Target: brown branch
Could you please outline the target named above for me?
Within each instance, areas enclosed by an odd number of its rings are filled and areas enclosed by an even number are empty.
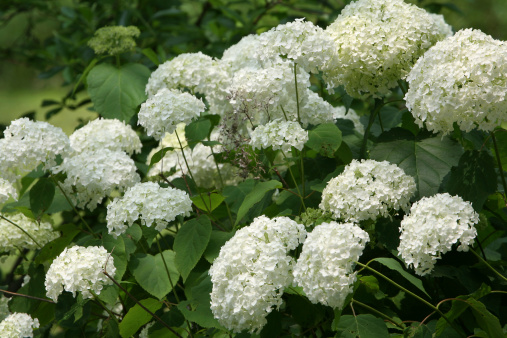
[[[47,299],[37,297],[24,294],[17,293],[1,289],[0,288],[0,292],[16,296],[19,296],[31,299],[42,301],[50,303],[55,303],[54,301]]]

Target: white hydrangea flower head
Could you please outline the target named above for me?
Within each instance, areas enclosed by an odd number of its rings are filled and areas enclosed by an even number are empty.
[[[460,129],[467,132],[475,128],[489,132],[502,123],[507,121],[507,80],[505,76],[507,72],[507,43],[503,41],[498,41],[478,30],[465,29],[438,43],[422,56],[415,65],[407,78],[410,87],[405,97],[407,107],[411,112],[420,128],[425,125],[428,130],[447,134],[453,131],[453,122],[457,123]]]
[[[62,129],[54,126],[46,122],[37,121],[37,122],[32,121],[27,118],[21,118],[11,122],[11,125],[4,130],[4,139],[0,139],[0,175],[7,180],[12,181],[35,169],[41,164],[43,164],[43,169],[47,170],[56,165],[56,157],[60,155],[65,158],[71,151],[69,139]]]
[[[12,298],[8,298],[3,295],[0,295],[0,322],[2,321],[11,314],[9,308],[9,302],[11,299]]]
[[[304,130],[297,122],[289,121],[283,121],[279,119],[276,119],[264,125],[259,125],[256,129],[251,132],[251,138],[250,143],[254,149],[265,149],[271,146],[273,150],[281,149],[282,151],[287,152],[293,147],[299,150],[303,149],[304,145],[308,140],[308,131]]]
[[[301,253],[296,263],[293,273],[296,284],[301,287],[310,301],[314,304],[318,303],[342,310],[346,298],[353,290],[353,285],[356,281],[356,273],[352,270],[361,255],[369,238],[368,234],[354,223],[343,223],[331,222],[317,225],[312,232],[308,234]]]
[[[123,122],[116,119],[104,119],[100,118],[89,122],[87,125],[77,130],[69,137],[71,146],[74,151],[78,153],[85,151],[92,151],[104,149],[108,149],[114,151],[125,151],[130,155],[141,152],[142,145],[139,137],[129,124],[128,126]]]
[[[194,119],[198,117],[200,113],[204,112],[205,106],[202,101],[191,94],[163,88],[157,93],[142,104],[138,116],[138,124],[142,125],[146,130],[149,136],[153,136],[156,140],[160,140],[164,136],[166,132],[171,133],[175,131],[178,124],[181,123],[189,124]]]
[[[15,200],[17,200],[18,196],[17,190],[14,187],[12,183],[0,177],[0,206],[5,203],[8,199],[12,197]]]
[[[297,110],[293,63],[286,61],[280,61],[262,69],[244,68],[236,72],[232,80],[232,83],[228,90],[230,94],[230,103],[235,113],[246,113],[249,117],[249,122],[255,125],[264,124],[273,119],[284,119],[286,114],[289,121],[297,121]],[[309,74],[299,67],[297,67],[297,76],[298,90],[300,105],[304,105],[306,99],[307,89],[310,85]]]
[[[137,184],[127,190],[123,197],[114,199],[107,207],[107,214],[106,219],[109,233],[116,237],[123,233],[135,222],[140,218],[141,224],[149,227],[154,224],[157,231],[161,231],[167,227],[168,223],[174,220],[178,215],[189,216],[192,209],[192,202],[186,192],[172,188],[162,188],[157,183],[151,182],[146,182]]]
[[[14,213],[10,214],[1,214],[10,221],[18,225],[23,231],[6,220],[0,217],[0,252],[8,252],[12,254],[16,253],[19,250],[28,249],[30,250],[41,249],[32,239],[33,238],[39,245],[43,246],[47,243],[59,237],[59,233],[53,229],[52,224],[44,218],[39,223],[35,220],[29,218],[21,213]]]
[[[220,61],[226,65],[226,68],[231,78],[238,71],[243,68],[260,69],[264,67],[264,63],[258,58],[258,52],[262,46],[260,39],[260,35],[252,34],[242,38],[237,44],[231,46],[225,50]]]
[[[140,181],[140,177],[136,170],[135,162],[124,152],[113,151],[106,149],[94,151],[86,151],[71,157],[65,158],[63,162],[60,166],[54,168],[54,173],[64,172],[67,176],[63,183],[61,183],[62,187],[72,201],[80,208],[88,207],[90,210],[94,210],[104,197],[110,194],[113,190],[117,189],[122,192]]]
[[[317,94],[310,89],[306,89],[306,93],[302,96],[306,99],[300,105],[300,118],[302,126],[306,128],[309,124],[316,125],[320,125],[318,124],[333,122],[334,118],[333,117],[334,107]]]
[[[346,107],[342,106],[336,106],[338,107],[333,107],[332,113],[333,117],[333,120],[340,119],[351,120],[354,125],[354,127],[359,134],[364,134],[364,127],[362,123],[360,121],[360,116],[351,108],[348,109],[348,113]]]
[[[59,296],[64,290],[72,293],[75,298],[77,292],[81,292],[84,299],[93,297],[93,293],[99,295],[104,285],[111,285],[112,281],[102,272],[105,271],[110,275],[114,277],[116,270],[114,263],[114,258],[108,253],[106,249],[100,246],[91,246],[89,247],[75,246],[70,248],[66,248],[52,263],[46,275],[45,285],[48,297],[57,302]]]
[[[293,279],[291,273],[294,262],[292,258],[287,255],[288,251],[298,246],[307,234],[303,226],[283,217],[272,220],[262,216],[253,221],[252,225],[241,229],[221,248],[219,256],[215,260],[209,271],[213,285],[211,296],[211,309],[216,319],[225,327],[235,332],[246,330],[250,332],[260,331],[267,321],[266,316],[272,311],[273,307],[278,307],[283,303],[281,298],[284,288],[290,285]]]
[[[451,250],[453,245],[459,242],[458,251],[468,251],[468,247],[473,244],[477,232],[474,226],[479,222],[479,216],[474,210],[470,202],[464,201],[460,196],[453,196],[446,193],[424,198],[413,204],[409,215],[405,216],[400,225],[400,243],[398,248],[399,254],[408,266],[413,266],[415,273],[422,276],[430,273],[433,269],[436,262],[442,255]]]
[[[12,313],[3,320],[0,324],[0,336],[8,338],[29,337],[33,337],[33,330],[38,329],[40,324],[37,318],[33,319],[29,314],[23,313]]]
[[[354,97],[369,96],[377,97],[388,94],[390,89],[397,86],[397,81],[405,77],[416,61],[424,52],[438,41],[452,34],[450,26],[445,24],[441,16],[430,14],[424,10],[414,5],[406,3],[402,0],[358,0],[347,5],[335,21],[326,30],[333,36],[335,43],[335,49],[339,60],[335,67],[331,67],[323,74],[330,90],[343,84],[348,94]]]
[[[364,160],[360,161],[354,160],[347,165],[342,173],[329,181],[322,194],[322,200],[319,206],[322,210],[331,212],[336,219],[357,222],[370,219],[375,220],[378,216],[388,217],[390,211],[402,209],[407,213],[410,203],[410,199],[416,191],[416,186],[414,178],[406,174],[397,166],[386,161]]]
[[[299,65],[308,72],[316,73],[320,70],[326,69],[332,64],[336,64],[335,55],[334,41],[332,37],[328,32],[308,21],[304,21],[304,17],[287,23],[279,25],[269,31],[264,33],[259,36],[260,43],[262,47],[256,51],[259,59],[264,60],[276,58],[281,56],[293,61]]]

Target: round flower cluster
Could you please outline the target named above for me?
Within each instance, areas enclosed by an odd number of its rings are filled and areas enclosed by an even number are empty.
[[[15,213],[13,214],[1,214],[5,218],[0,218],[0,252],[9,252],[13,254],[18,250],[28,249],[31,250],[39,249],[47,243],[59,237],[59,233],[53,230],[52,224],[43,218],[40,223],[35,220],[29,218],[21,213]],[[11,223],[15,224],[21,228],[20,229]]]
[[[292,258],[287,255],[288,251],[295,249],[304,240],[306,233],[304,226],[285,217],[281,217],[270,220],[264,216],[260,216],[253,221],[252,225],[242,228],[221,248],[219,256],[214,262],[209,271],[213,285],[211,296],[211,309],[216,319],[225,327],[236,332],[247,330],[251,332],[260,331],[267,321],[266,316],[272,311],[273,307],[281,306],[283,289],[291,284],[293,278],[291,273],[294,262]]]
[[[13,338],[22,337],[33,337],[33,330],[39,328],[39,320],[36,318],[34,319],[29,315],[25,313],[13,313],[6,317],[0,324],[0,336],[3,337]]]
[[[422,127],[424,123],[428,130],[446,134],[453,131],[453,123],[457,123],[460,129],[467,132],[475,128],[486,131],[490,131],[503,122],[507,121],[507,79],[505,75],[507,71],[507,43],[503,41],[498,41],[478,30],[465,29],[438,43],[420,58],[407,77],[410,87],[405,97],[408,108],[414,117],[417,124]]]
[[[133,153],[140,153],[142,145],[139,137],[130,125],[126,125],[124,122],[114,119],[104,119],[100,118],[92,121],[83,127],[77,130],[69,137],[71,146],[75,152],[92,151],[104,149],[108,149],[112,151],[124,151],[131,155]]]
[[[186,192],[172,188],[162,188],[157,183],[151,182],[147,182],[137,184],[127,190],[122,198],[115,198],[107,207],[107,225],[109,233],[116,237],[120,235],[126,231],[127,227],[131,225],[140,218],[142,224],[149,227],[154,223],[156,231],[161,231],[166,228],[167,224],[175,219],[179,215],[189,216],[192,209],[192,202]]]
[[[265,149],[271,146],[273,150],[281,149],[282,151],[287,152],[293,147],[299,150],[303,149],[304,145],[308,140],[308,132],[302,128],[297,122],[287,121],[281,121],[277,119],[270,122],[264,125],[258,126],[255,130],[251,132],[251,139],[250,143],[253,148],[261,149]]]
[[[334,41],[329,33],[311,22],[306,21],[302,18],[276,27],[260,35],[259,40],[261,47],[255,51],[259,59],[264,60],[275,59],[281,56],[291,60],[301,66],[305,71],[315,73],[330,67],[330,65],[336,65],[335,54]]]
[[[136,43],[134,39],[140,35],[140,30],[134,26],[123,27],[125,26],[110,26],[108,27],[102,27],[95,32],[94,37],[89,40],[88,45],[94,50],[96,54],[104,54],[115,55],[132,50],[136,47]]]
[[[37,168],[38,165],[43,164],[43,169],[49,169],[56,165],[56,157],[60,155],[65,158],[70,152],[70,145],[69,138],[61,129],[46,122],[38,122],[31,121],[27,118],[23,118],[12,121],[10,126],[5,129],[4,134],[5,138],[0,139],[0,176],[7,180],[12,181],[29,172]]]
[[[408,4],[401,0],[358,0],[347,5],[335,21],[326,29],[333,37],[338,60],[337,66],[331,68],[323,74],[330,90],[342,84],[350,96],[358,97],[371,95],[375,97],[389,93],[389,89],[397,86],[397,81],[405,77],[415,62],[424,52],[438,41],[452,34],[451,27],[445,24],[441,16],[432,15],[414,5]]]
[[[353,285],[356,280],[356,275],[353,271],[355,263],[361,255],[369,238],[368,234],[358,226],[351,223],[342,224],[334,222],[318,224],[307,237],[303,246],[302,252],[294,268],[294,281],[302,288],[309,300],[313,303],[319,303],[341,309],[347,296],[353,291]]]
[[[0,206],[4,203],[11,197],[16,200],[17,200],[18,196],[17,192],[13,185],[8,181],[0,177]]]
[[[410,176],[406,175],[402,169],[386,161],[379,162],[372,160],[353,161],[346,166],[342,174],[330,180],[322,194],[322,201],[319,206],[322,210],[331,212],[336,219],[357,222],[370,219],[374,220],[379,216],[387,217],[390,210],[401,210],[408,211],[410,198],[414,195],[416,188],[415,180]]]
[[[104,197],[109,194],[115,189],[122,191],[140,181],[140,177],[137,173],[134,161],[125,153],[105,149],[94,151],[86,151],[71,157],[65,158],[61,165],[53,169],[55,173],[61,172],[65,172],[67,176],[61,187],[78,207],[83,208],[87,206],[90,210],[94,210]]]
[[[400,244],[398,248],[399,254],[408,266],[412,266],[417,274],[422,276],[431,272],[437,260],[441,258],[441,255],[451,250],[453,245],[460,241],[457,251],[468,251],[468,246],[472,244],[477,234],[474,224],[479,223],[479,216],[474,210],[471,204],[458,196],[454,196],[444,193],[430,197],[426,197],[413,204],[409,215],[405,216],[401,223],[400,230]]]
[[[258,57],[258,50],[261,48],[260,35],[252,34],[242,38],[237,44],[233,45],[224,51],[223,55],[220,62],[224,64],[229,76],[232,77],[239,69],[246,68],[259,69],[263,68],[263,62]]]
[[[75,246],[70,248],[66,248],[52,263],[46,275],[45,284],[47,296],[57,302],[59,296],[64,290],[72,293],[75,298],[77,291],[81,292],[84,299],[93,297],[93,293],[99,295],[104,285],[112,285],[112,281],[102,272],[105,271],[113,277],[116,271],[113,257],[102,247],[95,246],[87,247]]]
[[[190,94],[181,92],[177,90],[172,90],[163,88],[156,94],[150,97],[146,102],[142,104],[138,116],[138,124],[142,125],[147,130],[147,134],[159,140],[164,136],[166,132],[171,133],[175,131],[178,124],[183,123],[188,124],[205,110],[205,105],[201,100]]]

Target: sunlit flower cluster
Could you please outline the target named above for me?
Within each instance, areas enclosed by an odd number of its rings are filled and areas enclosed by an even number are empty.
[[[503,122],[507,121],[507,79],[505,75],[507,71],[507,43],[496,40],[478,30],[465,29],[438,43],[427,52],[415,65],[407,78],[410,85],[409,90],[405,97],[408,107],[419,126],[425,125],[428,130],[446,134],[453,131],[453,124],[457,123],[460,129],[468,132],[475,128],[486,131],[490,131]]]
[[[286,254],[305,240],[306,232],[303,226],[285,217],[281,217],[271,220],[264,216],[260,216],[254,220],[251,225],[241,229],[221,248],[219,257],[215,260],[209,271],[213,285],[211,296],[211,309],[216,319],[225,327],[236,332],[247,330],[251,332],[260,331],[267,321],[266,317],[274,308],[281,306],[283,289],[292,282],[292,267],[295,260]]]
[[[54,169],[55,172],[62,172],[66,173],[66,177],[64,181],[61,185],[65,192],[78,207],[83,208],[86,206],[91,210],[95,209],[98,203],[115,189],[122,191],[140,181],[140,177],[137,173],[134,161],[125,153],[105,149],[94,151],[85,151],[69,158],[65,158],[62,164]]]
[[[70,248],[66,248],[52,263],[46,275],[45,285],[48,297],[57,302],[59,296],[64,290],[72,293],[75,298],[77,292],[81,292],[83,298],[92,298],[94,294],[99,295],[104,285],[109,285],[113,282],[102,272],[105,271],[113,277],[116,271],[113,257],[103,247],[93,246],[87,247],[75,246]]]
[[[263,63],[258,56],[258,52],[261,47],[260,35],[252,34],[242,38],[237,44],[231,46],[225,50],[220,61],[227,70],[230,77],[232,77],[239,69],[246,68],[258,69],[263,68]]]
[[[343,84],[348,94],[354,97],[369,96],[378,96],[387,94],[391,88],[397,86],[397,81],[405,77],[415,62],[424,52],[438,41],[452,34],[451,27],[445,24],[441,16],[430,14],[414,5],[406,3],[402,0],[358,0],[347,5],[335,21],[326,30],[333,36],[338,60],[337,66],[331,68],[324,74],[330,90]]]
[[[112,151],[124,151],[131,155],[131,154],[140,152],[142,145],[139,137],[130,125],[126,125],[125,123],[115,119],[103,119],[99,118],[92,121],[83,127],[77,130],[69,137],[71,146],[74,151],[79,153],[85,151],[94,151],[104,149],[108,149]]]
[[[390,211],[402,209],[408,211],[409,203],[416,190],[415,180],[410,176],[406,175],[402,169],[386,161],[379,162],[372,160],[353,161],[346,166],[342,174],[330,180],[322,194],[321,209],[331,212],[336,219],[356,222],[369,219],[374,220],[379,216],[388,217]]]
[[[149,227],[154,223],[156,231],[161,231],[166,228],[167,224],[175,219],[177,215],[189,216],[192,209],[192,202],[186,192],[172,188],[162,188],[157,183],[151,182],[147,182],[137,184],[127,190],[122,198],[115,198],[107,207],[107,225],[109,233],[115,236],[121,235],[130,226],[140,218],[142,224]]]
[[[442,255],[451,250],[453,245],[459,242],[458,251],[468,251],[468,247],[472,244],[477,234],[474,224],[479,223],[479,216],[474,210],[471,204],[458,196],[454,196],[444,193],[430,197],[426,197],[413,204],[409,215],[405,216],[401,223],[400,230],[400,244],[398,248],[399,254],[408,266],[412,266],[417,274],[424,275],[432,271],[436,262]]]
[[[258,126],[251,134],[251,139],[250,143],[254,148],[265,149],[271,146],[273,150],[281,149],[282,151],[287,152],[293,147],[299,150],[303,149],[304,145],[308,140],[308,132],[302,128],[297,122],[274,120],[266,124]]]
[[[17,191],[12,184],[8,181],[0,177],[0,205],[1,205],[6,202],[9,198],[17,199],[18,197]]]
[[[39,321],[37,318],[33,319],[29,314],[23,313],[13,313],[6,317],[0,324],[0,336],[3,337],[10,338],[33,337],[33,331],[39,327]]]
[[[94,37],[89,40],[88,45],[94,50],[96,54],[104,54],[115,55],[132,50],[137,46],[135,40],[140,34],[140,30],[134,26],[123,27],[125,26],[109,26],[100,28],[96,31]]]
[[[358,226],[351,223],[342,223],[331,222],[321,224],[315,227],[313,231],[309,233],[304,243],[301,255],[298,259],[293,272],[296,284],[302,287],[309,300],[313,303],[319,303],[341,309],[347,296],[353,291],[353,285],[356,280],[356,275],[353,271],[355,263],[361,255],[369,238],[368,234]]]

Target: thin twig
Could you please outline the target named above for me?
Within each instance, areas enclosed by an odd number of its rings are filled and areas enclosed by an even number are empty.
[[[0,288],[0,292],[1,292],[16,296],[19,296],[31,299],[42,301],[50,303],[55,303],[54,301],[47,299],[37,297],[24,294],[17,293],[1,289]]]

